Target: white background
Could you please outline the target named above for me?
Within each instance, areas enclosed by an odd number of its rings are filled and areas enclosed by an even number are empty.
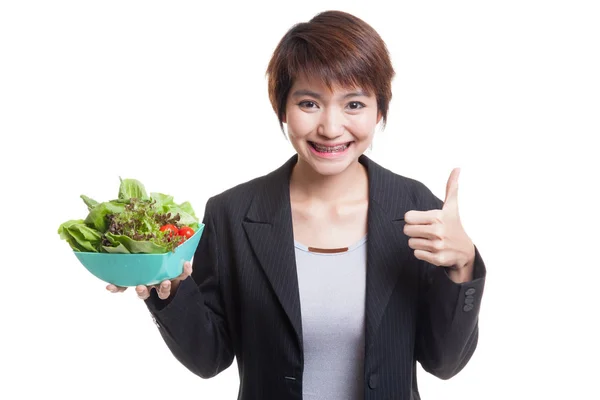
[[[599,231],[597,138],[600,133],[600,13],[594,1],[439,1],[390,3],[381,1],[224,2],[226,1],[3,1],[0,6],[0,96],[2,248],[1,378],[2,398],[13,399],[60,397],[94,399],[166,398],[235,399],[239,388],[236,365],[209,381],[194,376],[173,358],[133,289],[115,296],[81,266],[56,231],[60,223],[87,215],[80,193],[102,201],[116,197],[120,176],[140,179],[148,189],[174,195],[177,202],[189,200],[201,217],[207,197],[278,167],[293,154],[268,103],[264,71],[277,42],[291,26],[329,8],[348,11],[370,23],[386,41],[397,73],[387,129],[377,133],[370,157],[391,170],[422,181],[442,199],[451,168],[461,166],[459,200],[464,226],[486,261],[488,277],[481,310],[479,347],[467,367],[449,382],[418,371],[422,399],[523,399],[540,398],[599,399],[598,258]]]

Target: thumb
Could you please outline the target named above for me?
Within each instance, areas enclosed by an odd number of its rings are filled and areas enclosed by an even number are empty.
[[[457,199],[458,195],[458,181],[460,172],[460,168],[454,168],[451,173],[449,178],[447,182],[446,190],[446,194],[443,208],[445,209],[449,207],[456,207],[457,209],[458,203]]]
[[[184,264],[184,269],[183,273],[184,277],[190,276],[192,273],[192,263],[188,261],[187,260]]]
[[[182,273],[176,278],[175,279],[176,281],[180,281],[184,280],[189,276],[192,274],[192,263],[188,261],[187,260],[184,264],[184,267]]]

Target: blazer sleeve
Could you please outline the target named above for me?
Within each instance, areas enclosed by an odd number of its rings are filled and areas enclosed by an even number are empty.
[[[157,325],[160,333],[174,357],[193,373],[203,378],[213,377],[230,366],[234,356],[230,335],[228,331],[223,301],[219,283],[219,251],[216,236],[212,202],[210,198],[206,205],[203,221],[205,225],[203,233],[193,259],[193,274],[181,282],[175,294],[165,301],[158,298],[156,291],[152,290],[151,295],[145,302]]]
[[[454,376],[463,369],[475,351],[478,340],[478,316],[484,287],[486,272],[486,267],[477,247],[475,245],[475,255],[473,280],[459,284],[450,279],[444,267],[439,267],[424,261],[419,260],[420,279],[419,296],[419,310],[417,322],[416,357],[422,366],[424,370],[442,379],[448,379]],[[436,203],[441,207],[442,201],[436,198]]]

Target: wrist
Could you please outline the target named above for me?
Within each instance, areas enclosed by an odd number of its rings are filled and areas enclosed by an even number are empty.
[[[172,281],[171,286],[170,294],[169,298],[170,298],[175,295],[176,292],[181,282],[182,281],[178,280],[176,281]]]
[[[459,268],[447,268],[447,273],[450,279],[456,283],[463,283],[471,281],[473,276],[473,266],[467,266],[469,265]]]
[[[465,261],[457,263],[454,267],[447,268],[447,272],[450,279],[457,283],[462,283],[470,281],[474,278],[473,277],[475,256],[474,246],[472,254],[468,256],[470,257]]]

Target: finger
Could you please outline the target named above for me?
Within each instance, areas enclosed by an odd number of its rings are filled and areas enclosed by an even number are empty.
[[[450,258],[448,252],[430,252],[423,250],[414,250],[414,254],[416,258],[427,262],[436,266],[440,266],[447,267],[454,266],[455,264]]]
[[[443,249],[443,242],[439,240],[433,240],[418,238],[410,238],[408,242],[410,248],[417,250],[422,250],[427,251],[432,253],[444,250]]]
[[[430,263],[436,265],[435,260],[432,253],[424,250],[414,250],[414,255],[417,259],[425,261]]]
[[[189,276],[192,274],[192,266],[191,262],[187,261],[184,264],[183,272],[175,279],[180,280],[184,280]]]
[[[150,288],[149,288],[146,286],[142,285],[138,285],[135,290],[136,290],[137,295],[140,299],[145,300],[150,297]]]
[[[158,296],[159,298],[164,300],[168,298],[170,296],[171,292],[171,281],[167,280],[166,280],[162,282],[161,283],[157,289]]]
[[[404,219],[407,224],[420,225],[432,224],[438,222],[442,222],[443,214],[443,210],[438,210],[420,211],[412,210],[405,213]]]
[[[458,181],[460,173],[460,168],[454,168],[451,173],[447,182],[446,190],[446,194],[444,202],[444,208],[457,205],[458,187]]]
[[[117,293],[124,292],[127,288],[128,287],[123,287],[117,286],[113,284],[110,284],[106,286],[106,288],[107,290],[113,293]]]
[[[410,237],[415,238],[421,238],[433,240],[443,240],[443,230],[441,224],[425,225],[412,225],[406,224],[403,229],[405,234]]]

